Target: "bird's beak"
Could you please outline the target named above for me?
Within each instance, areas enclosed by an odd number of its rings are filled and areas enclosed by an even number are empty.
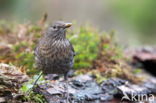
[[[72,26],[72,23],[65,23],[65,28],[68,28]]]

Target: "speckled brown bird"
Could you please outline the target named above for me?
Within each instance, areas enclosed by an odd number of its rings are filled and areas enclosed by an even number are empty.
[[[73,66],[75,53],[72,45],[68,39],[66,37],[66,29],[70,27],[71,25],[71,23],[67,23],[60,21],[58,21],[53,24],[54,25],[49,26],[43,37],[40,39],[38,44],[35,50],[35,59],[37,66],[37,68],[41,69],[43,72],[43,74],[64,74],[65,81],[67,78],[67,74],[70,69],[72,69]]]

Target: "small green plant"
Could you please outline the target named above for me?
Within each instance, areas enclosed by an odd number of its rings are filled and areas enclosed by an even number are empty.
[[[19,89],[23,92],[25,92],[25,93],[33,87],[34,83],[38,77],[38,75],[35,75],[31,78],[33,79],[31,79],[27,82],[23,84],[23,86]],[[38,81],[37,84],[41,84],[46,82],[46,80],[42,77],[44,76],[41,76]]]
[[[24,99],[23,97],[24,101],[31,101],[32,103],[32,101],[36,103],[45,103],[46,102],[43,96],[43,95],[33,92],[32,88],[34,84],[34,83],[38,77],[38,75],[34,75],[36,76],[32,76],[34,77],[28,81],[29,82],[24,83],[22,87],[21,86],[20,90],[23,94],[27,94],[29,91],[29,95],[25,96],[24,95]],[[46,82],[46,81],[43,77],[42,75],[41,77],[38,81],[37,84],[41,84]]]

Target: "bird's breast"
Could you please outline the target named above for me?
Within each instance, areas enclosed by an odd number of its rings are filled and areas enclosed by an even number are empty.
[[[52,41],[48,43],[46,43],[41,46],[40,47],[40,51],[42,56],[51,60],[55,60],[58,59],[56,60],[66,58],[71,55],[71,49],[69,41],[65,40],[64,41],[62,40],[58,40],[56,41]]]

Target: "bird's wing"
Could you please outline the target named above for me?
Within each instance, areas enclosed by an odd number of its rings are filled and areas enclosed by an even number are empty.
[[[76,55],[75,51],[70,41],[70,46],[74,56]]]

